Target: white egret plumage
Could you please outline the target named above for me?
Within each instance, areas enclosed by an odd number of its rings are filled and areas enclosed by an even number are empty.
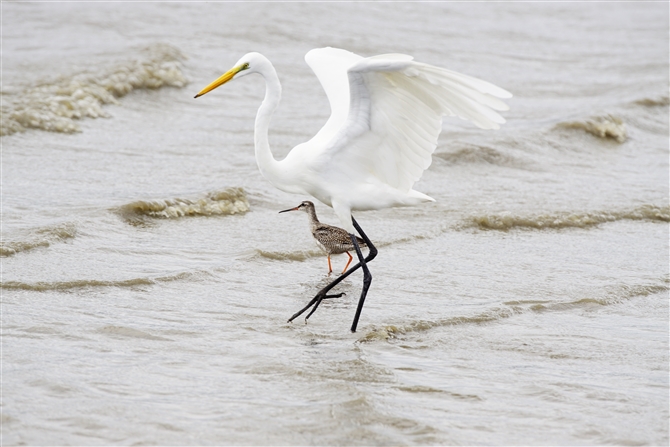
[[[449,70],[413,61],[412,57],[400,54],[388,54],[365,58],[342,49],[322,48],[309,51],[304,58],[320,80],[330,102],[331,116],[323,127],[312,139],[293,148],[282,161],[275,160],[271,152],[268,139],[269,121],[280,101],[281,87],[275,68],[265,56],[254,52],[245,55],[228,71],[197,94],[197,98],[227,82],[254,73],[262,75],[266,83],[265,97],[257,113],[255,125],[255,155],[261,174],[281,191],[311,196],[333,208],[343,227],[350,234],[360,262],[325,288],[303,309],[290,318],[289,322],[314,305],[307,318],[313,313],[324,298],[338,297],[343,294],[327,295],[328,291],[359,267],[365,272],[363,289],[351,330],[355,331],[371,279],[367,263],[376,256],[377,251],[353,217],[352,211],[375,210],[391,207],[415,205],[435,200],[411,188],[430,164],[442,126],[442,116],[455,116],[468,120],[483,129],[497,129],[505,121],[496,111],[508,110],[507,105],[498,98],[511,98],[510,93],[490,83]],[[354,233],[355,228],[371,250],[364,259]]]

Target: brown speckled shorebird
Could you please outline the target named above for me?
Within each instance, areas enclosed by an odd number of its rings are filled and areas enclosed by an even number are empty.
[[[341,274],[344,274],[349,266],[353,258],[348,251],[355,250],[351,237],[347,231],[341,228],[322,223],[318,219],[316,213],[314,204],[310,201],[305,201],[296,207],[279,212],[281,213],[291,211],[304,211],[308,216],[310,220],[311,232],[319,247],[328,254],[328,258],[329,274],[333,272],[330,257],[333,254],[339,254],[346,253],[349,259]],[[367,247],[366,242],[357,236],[357,241],[360,247]]]

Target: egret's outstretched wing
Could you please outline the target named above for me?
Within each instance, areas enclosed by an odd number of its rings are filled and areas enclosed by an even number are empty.
[[[340,165],[346,170],[355,167],[358,172],[370,173],[383,182],[399,190],[408,191],[430,164],[442,126],[442,116],[457,116],[485,129],[496,129],[505,121],[496,111],[508,110],[507,105],[497,98],[511,98],[510,93],[487,82],[445,69],[413,61],[409,56],[392,54],[352,60],[346,72],[349,88],[348,112],[344,121],[341,115],[344,102],[340,96],[343,89],[342,68],[332,74],[316,72],[331,102],[333,115],[317,137],[331,137],[317,155],[320,162]]]
[[[316,75],[325,91],[331,106],[331,115],[329,119],[311,141],[325,143],[331,139],[345,122],[349,111],[349,83],[347,75],[347,69],[365,58],[345,50],[328,47],[310,50],[305,56],[305,60]]]

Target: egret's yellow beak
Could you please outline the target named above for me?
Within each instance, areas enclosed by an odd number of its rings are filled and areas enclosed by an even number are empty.
[[[232,79],[236,74],[245,69],[248,68],[248,65],[242,64],[231,69],[225,73],[217,79],[208,85],[197,94],[193,98],[197,98],[213,90]]]

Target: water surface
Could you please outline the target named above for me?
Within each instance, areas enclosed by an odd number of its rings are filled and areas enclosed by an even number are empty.
[[[127,3],[3,3],[2,171],[2,445],[456,445],[604,445],[662,445],[668,443],[668,40],[668,4],[655,3],[311,3]],[[309,198],[278,192],[260,176],[253,156],[253,121],[264,92],[262,78],[247,77],[196,100],[192,96],[249,51],[259,51],[273,61],[284,87],[284,99],[272,123],[270,139],[278,158],[315,134],[329,115],[327,99],[303,58],[309,48],[337,46],[365,56],[396,52],[491,81],[515,94],[501,131],[484,131],[457,119],[446,120],[432,164],[415,187],[438,201],[421,207],[358,213],[356,219],[381,249],[371,268],[375,277],[356,334],[349,333],[362,278],[355,274],[337,288],[347,296],[324,303],[308,322],[285,323],[329,279],[326,260],[311,239],[305,215],[276,213]],[[338,221],[330,209],[317,203],[319,218],[333,225]],[[333,257],[336,272],[346,261],[345,255]]]

